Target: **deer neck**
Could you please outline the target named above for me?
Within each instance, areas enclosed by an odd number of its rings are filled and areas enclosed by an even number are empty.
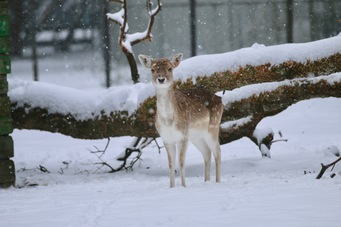
[[[170,88],[157,88],[156,92],[157,98],[157,109],[158,119],[162,121],[164,123],[168,125],[173,123],[174,117],[174,101],[175,99],[174,90],[171,86]]]

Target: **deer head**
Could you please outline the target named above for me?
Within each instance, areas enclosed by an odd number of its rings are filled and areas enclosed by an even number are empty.
[[[183,55],[180,53],[181,54],[176,54],[171,56],[169,59],[165,58],[157,59],[153,59],[149,56],[144,55],[140,55],[138,56],[141,63],[144,66],[151,69],[152,77],[152,82],[156,88],[166,88],[170,87],[173,82],[173,69],[177,67],[179,65]]]

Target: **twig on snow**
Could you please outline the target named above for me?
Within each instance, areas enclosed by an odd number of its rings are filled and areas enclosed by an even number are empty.
[[[102,159],[102,157],[105,153],[107,149],[110,142],[110,140],[108,137],[108,141],[104,149],[102,150],[98,149],[95,145],[96,151],[92,151],[90,150],[91,153],[96,155],[100,162],[92,163],[97,166],[97,170],[95,172],[102,170],[103,167],[107,167],[111,170],[108,172],[112,173],[117,172],[123,170],[133,170],[133,167],[137,161],[142,160],[141,158],[142,154],[142,149],[143,149],[149,145],[154,140],[158,147],[160,152],[161,147],[158,144],[154,138],[149,138],[137,137],[133,142],[131,146],[125,149],[125,150],[124,154],[120,157],[117,158],[118,161],[122,161],[122,164],[117,168],[113,168],[112,166]],[[128,160],[135,151],[138,154],[134,157],[133,157],[129,164],[127,164]]]
[[[41,165],[40,164],[38,169],[42,172],[46,173],[50,173],[51,172],[47,170],[44,166]]]
[[[319,173],[316,178],[317,179],[323,178],[322,177],[323,175],[328,168],[332,167],[331,170],[331,172],[334,168],[337,162],[338,163],[340,160],[341,162],[341,157],[338,158],[338,159],[333,162],[326,165],[325,166],[322,162],[321,165],[321,169]]]

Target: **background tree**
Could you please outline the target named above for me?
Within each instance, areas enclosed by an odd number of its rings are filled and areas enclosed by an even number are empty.
[[[8,2],[10,3],[9,4],[11,15],[11,31],[10,29],[11,35],[11,48],[12,46],[11,53],[12,55],[17,56],[21,55],[22,53],[23,44],[21,38],[20,39],[20,34],[23,29],[25,17],[25,11],[21,0],[12,0]],[[32,4],[34,4],[33,1]]]
[[[132,50],[132,46],[137,44],[143,41],[152,41],[152,36],[151,32],[155,17],[161,9],[162,3],[158,0],[157,1],[157,6],[154,8],[152,8],[152,4],[150,0],[146,0],[146,6],[148,14],[150,18],[149,19],[148,25],[145,31],[131,34],[129,34],[128,15],[127,0],[110,0],[113,2],[117,2],[122,4],[122,8],[119,12],[112,14],[108,13],[107,15],[108,19],[119,25],[120,28],[119,33],[119,38],[118,42],[120,47],[122,51],[125,55],[128,61],[131,72],[131,76],[134,83],[138,83],[140,77],[138,72],[136,60],[134,54]]]

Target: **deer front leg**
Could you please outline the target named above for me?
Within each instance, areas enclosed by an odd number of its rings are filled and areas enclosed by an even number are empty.
[[[167,154],[169,165],[169,170],[170,182],[170,186],[171,188],[175,186],[175,165],[176,151],[176,147],[175,143],[173,144],[166,144],[166,143],[164,144],[167,152]]]
[[[181,183],[183,187],[186,187],[185,176],[185,163],[186,153],[188,145],[188,138],[184,139],[178,143],[179,157],[180,171],[181,179]]]

